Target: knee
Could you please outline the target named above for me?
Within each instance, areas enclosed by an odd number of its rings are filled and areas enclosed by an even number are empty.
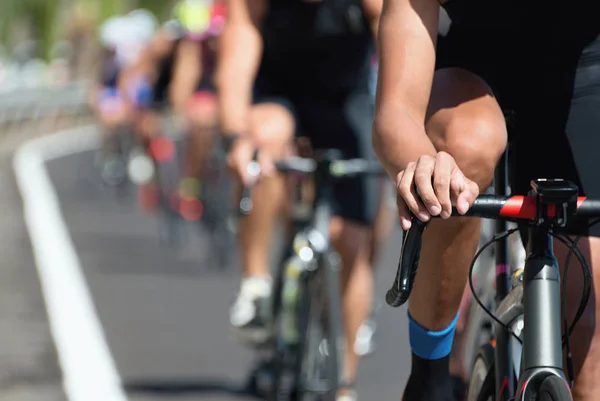
[[[444,72],[439,76],[437,89],[435,79],[432,94],[433,99],[437,92],[439,97],[445,97],[445,101],[434,104],[429,114],[426,128],[429,136],[438,151],[444,151],[452,155],[463,172],[471,179],[478,183],[483,191],[491,182],[495,168],[499,159],[503,153],[507,143],[506,125],[502,111],[487,85],[476,76],[463,70]],[[440,84],[440,80],[447,81]]]
[[[500,126],[483,114],[478,116],[462,115],[455,115],[449,122],[446,128],[446,135],[435,139],[434,145],[438,151],[444,151],[452,155],[463,172],[471,179],[478,183],[481,189],[485,189],[490,183],[493,177],[494,171],[500,157],[506,146],[505,129]]]
[[[200,92],[191,99],[187,110],[188,114],[187,118],[191,121],[193,125],[198,127],[213,126],[216,124],[216,118],[217,114],[216,101],[214,94],[207,92]]]
[[[346,269],[353,269],[362,266],[368,266],[371,231],[367,227],[344,220],[338,217],[331,218],[330,231],[332,244],[339,254]]]
[[[251,127],[250,134],[253,140],[258,147],[263,150],[270,153],[274,157],[283,157],[289,152],[295,131],[295,122],[293,116],[285,107],[274,104],[263,104],[253,107],[251,114]]]

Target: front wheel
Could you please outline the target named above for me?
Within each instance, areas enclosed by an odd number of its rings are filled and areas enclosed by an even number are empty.
[[[341,320],[337,276],[335,268],[329,263],[323,263],[316,271],[308,273],[305,279],[305,290],[302,295],[302,301],[299,324],[303,331],[300,341],[299,367],[297,380],[299,401],[335,401],[339,383],[340,362]]]
[[[475,358],[469,383],[467,401],[494,401],[495,384],[494,362],[494,347],[490,344],[484,344],[479,350]]]
[[[561,378],[557,376],[551,375],[544,379],[541,384],[538,399],[540,401],[572,401],[572,396],[568,386],[566,382]]]

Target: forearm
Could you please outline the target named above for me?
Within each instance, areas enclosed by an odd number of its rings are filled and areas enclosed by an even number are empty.
[[[425,122],[434,73],[435,59],[435,40],[437,36],[438,10],[439,6],[436,0],[409,1],[405,0],[389,0],[384,3],[384,8],[379,23],[378,51],[379,59],[378,89],[376,103],[376,115],[373,127],[373,146],[382,164],[392,179],[395,180],[399,172],[405,169],[408,164],[427,154],[432,155],[436,153],[435,148],[425,132]]]
[[[436,151],[433,144],[425,132],[423,124],[416,121],[411,117],[409,113],[398,108],[394,113],[380,114],[376,117],[374,124],[372,140],[374,150],[382,165],[391,179],[395,182],[398,175],[410,163],[416,161],[421,155],[435,155]]]
[[[252,101],[252,90],[262,51],[262,39],[258,30],[252,25],[233,25],[225,28],[221,37],[219,57],[219,68],[216,79],[216,83],[218,94],[219,124],[222,133],[232,133],[245,134],[248,128],[249,112]]]

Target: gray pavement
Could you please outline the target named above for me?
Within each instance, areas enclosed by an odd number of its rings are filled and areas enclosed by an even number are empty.
[[[44,301],[41,292],[28,235],[24,225],[21,202],[14,180],[9,158],[1,157],[0,162],[0,223],[0,252],[2,259],[0,266],[0,399],[6,401],[66,401],[61,386],[61,374],[54,345],[49,330]]]
[[[45,303],[41,291],[28,233],[24,225],[22,201],[17,189],[11,163],[12,152],[23,142],[46,134],[51,130],[83,124],[90,119],[81,113],[83,102],[83,85],[72,85],[61,89],[41,91],[20,90],[10,94],[0,94],[0,189],[0,252],[3,257],[0,266],[0,401],[66,401],[62,386],[62,375],[54,343],[50,332]]]
[[[237,280],[234,266],[217,273],[208,269],[206,256],[210,246],[207,236],[195,227],[189,230],[186,244],[178,252],[159,246],[156,219],[138,212],[133,195],[120,199],[102,187],[93,173],[93,155],[89,152],[62,158],[49,163],[50,176],[60,198],[61,206],[113,356],[131,401],[170,400],[224,400],[249,398],[241,391],[254,358],[252,352],[241,347],[229,337],[227,323],[228,308],[235,295]],[[384,305],[378,319],[377,353],[364,360],[357,385],[362,400],[386,399],[398,400],[408,373],[409,355],[405,309],[396,310]],[[394,272],[398,256],[399,232],[395,230],[381,256],[378,266],[377,296],[382,300]],[[45,370],[50,377],[56,377],[56,370]],[[42,306],[38,305],[37,313],[43,314]],[[32,279],[35,283],[34,270],[31,266]],[[27,242],[23,230],[21,241]]]

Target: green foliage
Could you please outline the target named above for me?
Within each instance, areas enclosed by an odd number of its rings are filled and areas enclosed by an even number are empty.
[[[13,45],[13,36],[17,26],[25,24],[30,27],[30,35],[39,41],[39,56],[47,59],[53,44],[65,35],[66,27],[75,24],[92,24],[87,28],[95,30],[99,23],[114,15],[120,14],[135,8],[145,8],[151,11],[162,21],[169,17],[174,0],[2,0],[2,12],[0,12],[0,44],[7,46]],[[84,19],[84,21],[75,22],[71,19]]]

